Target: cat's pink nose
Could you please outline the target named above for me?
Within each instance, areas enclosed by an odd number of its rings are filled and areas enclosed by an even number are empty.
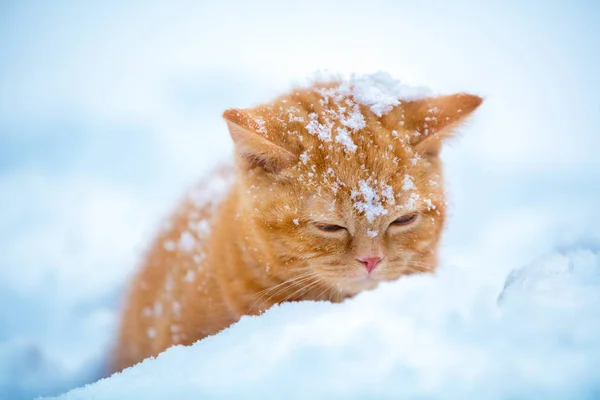
[[[360,262],[364,264],[369,274],[373,269],[374,269],[381,260],[381,257],[375,256],[371,257],[359,257],[357,258]]]

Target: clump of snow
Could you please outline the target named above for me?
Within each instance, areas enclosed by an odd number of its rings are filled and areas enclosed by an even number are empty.
[[[367,236],[371,238],[373,238],[377,236],[378,235],[378,231],[376,230],[367,230]]]
[[[340,118],[343,125],[355,132],[361,130],[366,126],[366,122],[364,117],[361,112],[357,104],[355,104],[352,108],[351,114],[347,117],[343,115]]]
[[[265,122],[263,118],[259,117],[255,117],[254,120],[257,126],[257,132],[263,134],[267,134],[267,131],[265,126]]]
[[[358,211],[363,213],[369,222],[373,222],[377,216],[386,215],[389,211],[383,206],[386,199],[382,199],[380,195],[378,186],[376,186],[371,178],[364,180],[360,180],[358,183],[358,189],[352,189],[351,194],[351,199],[354,201],[353,206]],[[385,189],[387,193],[387,188]]]
[[[394,106],[399,105],[402,100],[412,100],[424,97],[430,93],[428,89],[421,87],[412,87],[392,78],[389,74],[381,72],[369,75],[351,75],[349,79],[343,80],[335,87],[318,88],[314,91],[322,96],[319,103],[323,108],[319,115],[315,112],[309,114],[309,122],[305,125],[308,133],[316,136],[324,142],[330,142],[335,133],[335,141],[343,146],[346,151],[353,153],[357,151],[357,146],[352,139],[351,134],[357,132],[366,127],[365,117],[361,111],[360,105],[368,106],[374,114],[380,117],[391,110]],[[288,121],[293,122],[298,121],[294,116],[297,111],[296,106],[291,106],[288,112]],[[340,122],[343,126],[334,131],[335,120]]]
[[[497,292],[481,285],[458,269],[442,268],[437,275],[413,275],[392,283],[382,284],[378,290],[364,293],[341,304],[322,302],[287,303],[274,307],[259,317],[245,317],[231,328],[188,347],[173,347],[162,354],[106,379],[60,396],[59,400],[83,400],[101,398],[176,398],[180,399],[215,398],[436,398],[467,399],[542,398],[547,399],[594,398],[600,389],[598,373],[600,365],[600,253],[589,250],[579,250],[564,254],[555,253],[512,275],[499,303]]]
[[[332,129],[333,125],[330,121],[324,124],[319,122],[318,118],[318,114],[312,113],[308,115],[310,120],[306,127],[309,134],[318,136],[321,140],[326,142],[331,141]]]
[[[408,210],[412,210],[416,209],[418,201],[419,201],[420,197],[417,193],[413,192],[412,192],[407,200],[405,204],[406,209]]]
[[[172,240],[168,240],[163,243],[163,247],[165,250],[170,252],[175,251],[176,247],[177,249],[177,244],[173,241]]]
[[[348,131],[346,129],[342,128],[338,128],[337,131],[337,135],[335,139],[336,141],[343,145],[346,150],[351,153],[357,152],[356,151],[358,146],[353,142]]]
[[[305,151],[299,156],[301,162],[306,165],[308,162],[310,158],[310,157],[309,153],[311,149],[309,149]]]
[[[416,187],[411,176],[409,174],[405,174],[403,181],[403,184],[401,188],[404,191],[414,190],[417,188]]]
[[[201,219],[199,220],[194,222],[190,222],[189,225],[190,229],[200,238],[204,238],[209,236],[211,231],[211,227],[210,222],[206,219]]]
[[[425,87],[416,87],[404,84],[400,81],[393,78],[388,73],[382,72],[366,75],[358,75],[354,74],[346,81],[342,82],[338,89],[341,94],[353,96],[356,101],[370,108],[373,113],[380,117],[392,110],[392,108],[400,104],[401,100],[409,101],[423,98],[431,94],[431,90]]]
[[[437,207],[432,203],[431,199],[427,198],[426,198],[423,200],[427,207],[427,209],[428,211],[433,210]]]
[[[391,185],[383,184],[382,187],[382,195],[389,203],[393,205],[395,202],[395,197],[392,186]]]
[[[194,271],[192,270],[188,270],[185,275],[184,280],[186,282],[194,282],[196,275]]]
[[[184,231],[180,236],[180,238],[178,244],[179,249],[184,252],[191,252],[194,248],[196,244],[196,241],[193,235],[189,232],[188,231]]]

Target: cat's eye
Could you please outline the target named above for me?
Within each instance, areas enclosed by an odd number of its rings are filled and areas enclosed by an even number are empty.
[[[416,213],[411,213],[413,214],[408,214],[398,218],[391,223],[390,225],[395,226],[404,226],[409,225],[416,221],[418,214]]]
[[[347,229],[344,227],[339,225],[327,224],[318,223],[314,225],[320,230],[326,232],[338,232]]]

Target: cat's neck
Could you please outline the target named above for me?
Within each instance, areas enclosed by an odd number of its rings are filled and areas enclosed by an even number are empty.
[[[233,282],[243,282],[237,294],[237,298],[240,302],[239,307],[249,309],[244,313],[255,314],[269,307],[275,303],[274,298],[269,296],[268,289],[283,283],[282,279],[270,273],[276,269],[274,264],[276,261],[267,242],[260,237],[256,232],[255,222],[247,216],[252,215],[247,209],[249,206],[244,187],[236,184],[221,210],[221,214],[217,220],[215,233],[217,233],[213,238],[214,249],[221,255],[224,261],[224,265],[218,267],[215,271],[222,278],[218,281],[223,285],[229,285]],[[260,292],[264,292],[267,294],[261,298]]]

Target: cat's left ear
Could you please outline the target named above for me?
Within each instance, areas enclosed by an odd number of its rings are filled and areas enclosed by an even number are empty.
[[[287,150],[272,142],[268,137],[266,133],[265,122],[259,118],[251,118],[247,111],[236,109],[230,109],[223,112],[223,117],[226,121],[231,137],[234,142],[236,151],[249,168],[261,167],[264,171],[271,173],[276,173],[292,165],[297,161],[297,157]]]
[[[479,106],[484,101],[481,97],[471,94],[462,93],[428,98],[404,103],[400,106],[404,123],[404,128],[408,130],[411,145],[421,153],[431,157],[439,155],[443,141],[453,136],[455,131]]]

